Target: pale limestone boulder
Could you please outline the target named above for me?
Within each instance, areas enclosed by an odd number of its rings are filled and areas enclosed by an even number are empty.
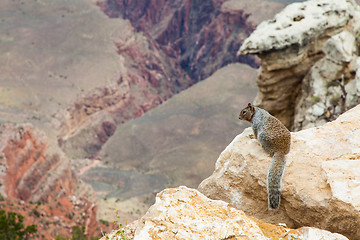
[[[271,159],[264,151],[257,139],[250,139],[249,135],[253,133],[252,129],[248,128],[234,139],[230,145],[222,152],[217,161],[214,173],[200,184],[198,190],[212,199],[218,199],[228,202],[233,206],[242,210],[247,214],[271,223],[285,223],[289,227],[310,226],[340,233],[352,239],[360,239],[360,111],[360,104],[342,115],[338,119],[323,126],[300,131],[292,134],[291,148],[287,158],[287,162],[284,177],[282,183],[282,198],[280,207],[278,211],[269,211],[267,202],[266,181],[266,175]]]
[[[155,203],[142,218],[126,227],[126,230],[122,229],[114,231],[101,239],[124,239],[144,240],[161,239],[168,240],[172,239],[185,240],[216,240],[257,239],[261,240],[274,239],[304,239],[313,240],[320,239],[345,240],[347,238],[339,234],[335,234],[324,230],[306,227],[295,230],[279,225],[272,225],[248,216],[242,211],[230,206],[229,204],[219,200],[212,200],[206,197],[199,191],[182,186],[177,188],[165,189],[157,195]]]
[[[318,37],[330,28],[340,28],[346,25],[348,21],[352,18],[353,6],[355,2],[347,0],[311,0],[304,2],[291,4],[286,7],[272,19],[262,22],[251,35],[250,37],[245,40],[239,51],[241,54],[256,53],[277,49],[283,49],[292,45],[298,45],[302,46],[308,44],[308,40]]]
[[[310,0],[305,2],[290,4],[272,19],[261,23],[257,28],[244,42],[240,49],[238,54],[257,54],[261,59],[261,66],[257,82],[259,89],[254,104],[264,108],[277,117],[291,130],[298,130],[321,125],[329,121],[333,120],[346,110],[358,104],[360,100],[359,64],[359,60],[360,7],[354,0]]]

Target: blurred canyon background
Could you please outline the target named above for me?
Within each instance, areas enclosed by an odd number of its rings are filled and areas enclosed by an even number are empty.
[[[35,223],[38,229],[37,239],[52,239],[58,236],[70,237],[74,226],[84,226],[88,237],[97,237],[113,228],[112,222],[119,216],[122,222],[130,222],[142,216],[154,201],[155,194],[165,188],[183,185],[195,188],[213,172],[216,159],[237,134],[250,125],[238,120],[238,111],[249,102],[253,102],[258,92],[256,84],[260,58],[250,55],[236,54],[244,41],[262,21],[272,18],[288,4],[302,1],[237,0],[3,0],[0,4],[0,180],[1,208],[23,214],[26,224]]]

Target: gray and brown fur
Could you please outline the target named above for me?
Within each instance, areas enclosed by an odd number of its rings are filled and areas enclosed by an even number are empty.
[[[252,127],[255,136],[261,144],[264,150],[270,154],[273,158],[272,162],[269,168],[267,176],[268,203],[270,209],[278,209],[280,204],[281,192],[281,183],[285,167],[286,161],[285,155],[289,152],[290,148],[291,136],[287,128],[276,118],[263,109],[256,107],[255,108],[250,102],[247,107],[242,110],[239,115],[239,119],[247,121],[252,123]]]

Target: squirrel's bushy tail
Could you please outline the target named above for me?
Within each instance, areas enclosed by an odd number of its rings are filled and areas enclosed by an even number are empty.
[[[285,167],[286,161],[285,155],[279,153],[275,153],[272,162],[268,171],[267,180],[268,199],[269,209],[277,210],[280,205],[281,193],[281,184],[284,171]]]

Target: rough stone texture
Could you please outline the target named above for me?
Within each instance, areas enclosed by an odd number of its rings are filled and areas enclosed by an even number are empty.
[[[316,0],[299,3],[289,5],[272,19],[261,23],[253,33],[245,41],[239,51],[240,54],[257,54],[261,59],[261,70],[257,82],[259,89],[255,104],[264,108],[277,117],[289,128],[297,130],[322,124],[335,118],[347,109],[356,105],[359,99],[358,76],[355,77],[358,66],[358,46],[357,42],[360,27],[360,12],[359,7],[353,0]],[[342,92],[342,86],[346,88]]]
[[[190,239],[194,240],[199,239],[213,240],[238,239],[257,239],[261,240],[272,239],[328,239],[348,239],[340,234],[334,234],[327,231],[306,227],[295,230],[287,228],[281,225],[271,225],[246,215],[243,211],[233,208],[229,204],[222,201],[209,199],[196,190],[185,187],[179,187],[172,189],[165,189],[157,195],[155,204],[149,209],[145,216],[131,224],[125,229],[119,229],[103,237],[102,239],[124,239],[125,236],[134,240],[161,239]]]
[[[340,233],[352,239],[360,239],[360,231],[358,227],[360,223],[360,200],[359,196],[360,180],[360,124],[359,120],[360,114],[360,104],[342,115],[338,119],[323,126],[300,131],[292,134],[292,140],[290,152],[287,156],[287,162],[282,185],[282,199],[280,208],[277,212],[269,211],[267,206],[266,175],[271,159],[264,151],[257,140],[249,137],[252,132],[251,128],[247,128],[244,132],[236,137],[233,141],[221,154],[216,163],[216,168],[213,174],[199,185],[199,190],[207,196],[213,199],[221,199],[250,215],[268,222],[277,223],[285,223],[290,227],[309,226],[316,227]]]

